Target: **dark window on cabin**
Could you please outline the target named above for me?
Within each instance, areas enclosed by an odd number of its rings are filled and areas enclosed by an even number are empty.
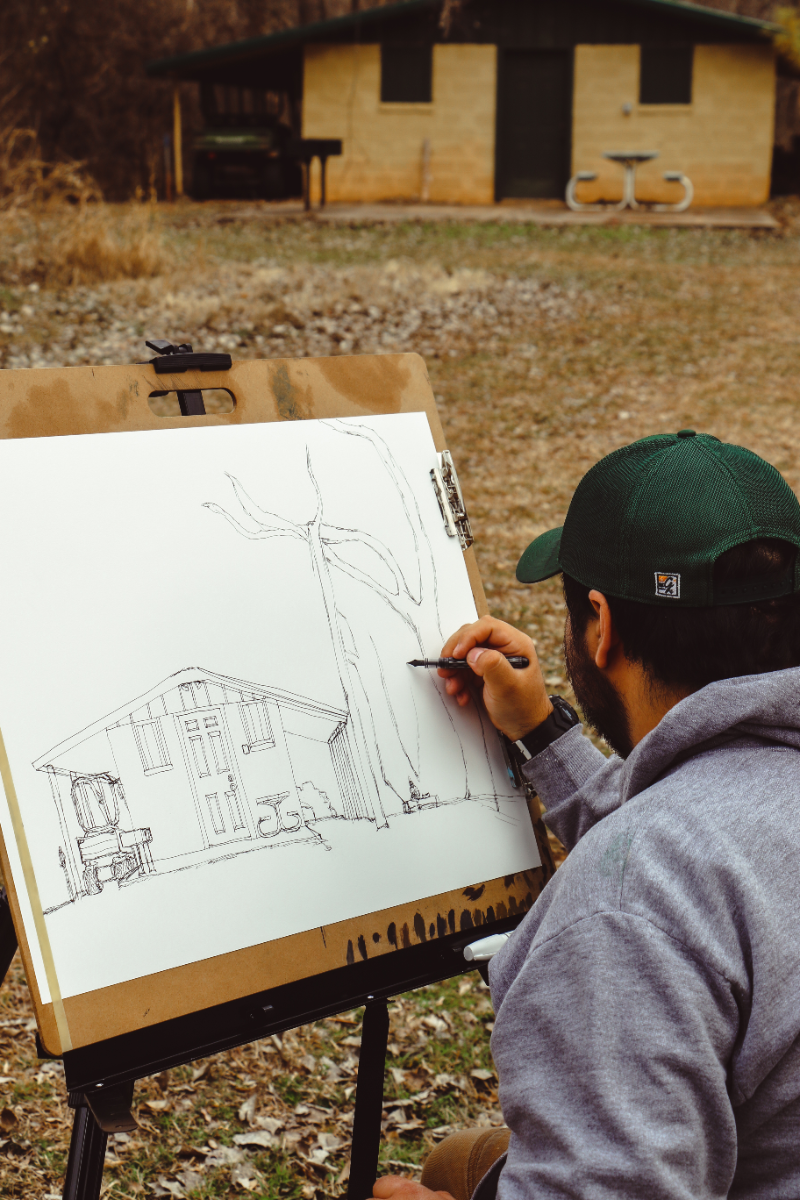
[[[381,45],[381,102],[430,103],[432,99],[432,45],[411,46],[407,45]]]
[[[640,50],[640,104],[691,104],[692,98],[693,46],[642,46]]]

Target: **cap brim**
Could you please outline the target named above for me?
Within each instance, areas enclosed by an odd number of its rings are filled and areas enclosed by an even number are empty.
[[[552,577],[562,570],[559,561],[562,527],[543,533],[530,544],[521,556],[516,569],[516,577],[518,581],[526,583],[535,583]]]

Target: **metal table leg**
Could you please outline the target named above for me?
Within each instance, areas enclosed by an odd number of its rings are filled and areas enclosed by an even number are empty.
[[[639,206],[635,198],[635,179],[636,165],[632,163],[624,163],[624,176],[623,197],[621,203],[616,207],[620,210],[629,207],[636,210]]]
[[[321,193],[320,208],[324,208],[326,203],[326,172],[328,157],[327,155],[322,154],[319,156],[321,169]]]

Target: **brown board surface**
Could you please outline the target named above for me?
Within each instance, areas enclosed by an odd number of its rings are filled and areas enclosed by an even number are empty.
[[[230,371],[158,375],[151,364],[0,371],[0,437],[21,438],[416,412],[426,413],[437,451],[447,447],[423,359],[414,354],[287,360],[253,360],[234,362]],[[306,979],[366,958],[396,952],[425,941],[527,911],[554,870],[540,815],[532,813],[542,865],[511,877],[476,883],[468,888],[301,933],[45,1005],[37,989],[5,846],[0,844],[0,855],[42,1041],[51,1053],[59,1053],[296,980]],[[234,396],[235,408],[227,414],[186,417],[158,417],[147,402],[154,391],[225,388]],[[473,550],[464,553],[478,613],[488,611]],[[29,893],[36,890],[31,871],[27,880]]]

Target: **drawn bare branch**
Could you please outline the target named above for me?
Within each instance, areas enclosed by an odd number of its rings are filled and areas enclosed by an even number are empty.
[[[212,512],[225,517],[238,534],[256,541],[280,536],[303,539],[308,545],[313,574],[318,582],[330,629],[331,640],[346,707],[354,757],[358,763],[363,808],[358,812],[375,820],[379,828],[388,824],[381,794],[381,784],[400,796],[399,786],[392,780],[375,726],[376,697],[368,695],[364,673],[372,660],[380,676],[379,705],[385,707],[390,727],[413,777],[410,787],[419,791],[419,754],[410,753],[392,705],[381,650],[370,635],[367,659],[361,658],[345,615],[347,604],[337,600],[338,580],[345,576],[383,603],[412,635],[420,653],[425,651],[422,629],[423,605],[442,635],[435,559],[416,496],[387,442],[369,425],[340,420],[320,422],[335,434],[362,439],[374,454],[399,505],[412,549],[404,566],[397,553],[367,529],[340,526],[325,520],[325,499],[314,470],[310,450],[306,448],[306,470],[317,501],[313,518],[300,525],[258,506],[239,480],[229,475],[235,498],[248,524],[213,502],[205,505]],[[466,754],[450,710],[432,675],[428,681],[440,701],[459,749],[464,775],[463,798],[471,797]],[[352,561],[343,553],[348,544],[368,550],[375,558],[374,574],[363,558]],[[491,762],[484,729],[484,749],[491,777]],[[419,729],[412,740],[419,741]],[[415,706],[406,709],[416,714]]]

